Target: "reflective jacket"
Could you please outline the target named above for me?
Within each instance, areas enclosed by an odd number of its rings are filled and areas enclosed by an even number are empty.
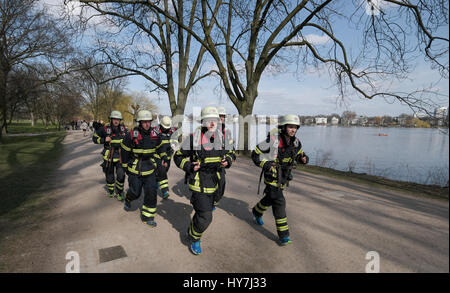
[[[202,129],[198,128],[194,133],[189,135],[183,142],[180,149],[174,154],[174,161],[176,165],[187,173],[189,189],[196,192],[210,194],[214,193],[217,190],[220,177],[219,171],[222,167],[221,163],[224,158],[228,163],[227,168],[231,167],[232,161],[230,146],[224,144],[224,138],[219,130],[213,133],[207,132],[205,128]],[[200,166],[199,170],[194,172],[194,167],[193,162],[198,162]]]
[[[160,127],[158,131],[161,136],[162,140],[162,144],[164,145],[164,149],[168,152],[160,155],[166,155],[169,162],[172,158],[174,152],[174,148],[172,146],[173,144],[176,148],[177,143],[178,145],[178,140],[174,138],[172,138],[172,135],[176,132],[176,128],[172,127],[166,130],[164,130]]]
[[[295,163],[304,164],[301,159],[306,156],[306,164],[309,160],[308,156],[303,152],[300,140],[296,137],[290,138],[288,142],[287,138],[278,130],[274,130],[268,133],[267,139],[263,142],[259,143],[253,151],[251,156],[254,163],[263,169],[264,175],[264,183],[283,189],[286,187],[286,183],[291,179],[291,171]]]
[[[166,153],[166,151],[163,147],[161,137],[156,128],[151,128],[147,131],[140,127],[136,127],[126,135],[121,144],[122,152],[121,150],[122,158],[122,166],[130,173],[140,176],[147,176],[153,174],[161,164],[161,159],[168,160],[165,155],[161,156],[161,153]]]
[[[120,145],[123,139],[128,132],[128,129],[123,125],[119,125],[118,127],[114,127],[110,125],[105,125],[107,126],[99,127],[93,135],[92,139],[94,143],[99,144],[103,144],[104,146],[102,153],[104,160],[107,160],[112,157],[110,156],[111,152],[113,153],[112,158],[114,163],[120,161],[120,155],[119,153]],[[111,137],[111,140],[108,144],[106,141],[106,137]]]
[[[236,156],[234,140],[231,132],[229,129],[225,128],[225,124],[223,124],[222,129],[222,133],[225,139],[224,142],[224,147],[227,148],[228,146],[230,152],[226,154],[234,161],[236,160]]]

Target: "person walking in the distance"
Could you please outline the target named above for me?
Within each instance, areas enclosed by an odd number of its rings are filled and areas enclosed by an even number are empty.
[[[87,135],[88,124],[84,119],[83,122],[81,124],[81,126],[80,126],[83,131],[83,137],[86,137]]]

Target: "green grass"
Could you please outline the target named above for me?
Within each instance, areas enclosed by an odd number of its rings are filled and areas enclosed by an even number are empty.
[[[31,122],[26,120],[22,120],[18,122],[14,122],[9,125],[8,126],[8,134],[32,133],[39,133],[54,132],[58,131],[58,127],[55,125],[48,125],[48,127],[45,126],[42,122],[38,121],[35,125],[36,126],[31,126]],[[63,126],[61,126],[61,130],[65,130]]]
[[[436,185],[427,185],[410,182],[398,181],[392,180],[378,176],[350,172],[348,171],[342,171],[311,165],[297,165],[297,170],[319,175],[322,175],[338,179],[349,180],[358,183],[362,183],[374,186],[403,191],[407,191],[416,195],[440,199],[447,200],[449,199],[449,187],[443,187]]]
[[[0,146],[0,178],[1,194],[0,217],[4,219],[14,219],[28,212],[32,212],[33,208],[40,204],[42,201],[46,184],[49,180],[49,174],[53,171],[62,152],[62,141],[65,137],[65,133],[58,132],[52,134],[30,137],[3,137]]]

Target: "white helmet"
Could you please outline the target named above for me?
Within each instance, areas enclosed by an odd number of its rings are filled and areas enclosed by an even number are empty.
[[[219,113],[216,107],[210,106],[206,106],[208,107],[203,108],[201,112],[201,120],[203,120],[207,118],[213,118],[220,119]]]
[[[146,110],[142,110],[138,112],[136,121],[138,122],[141,121],[152,121],[152,115],[151,111]]]
[[[220,106],[222,107],[217,107],[219,115],[226,115],[226,111],[225,107]]]
[[[300,127],[300,121],[299,116],[292,114],[288,114],[282,117],[280,125],[282,126],[290,124],[292,125],[296,125]]]
[[[164,116],[161,120],[161,126],[166,129],[169,129],[172,125],[172,121],[170,117],[166,116]]]
[[[122,120],[122,118],[123,120],[122,115],[120,111],[117,111],[115,110],[111,112],[109,118],[112,119],[118,119]]]

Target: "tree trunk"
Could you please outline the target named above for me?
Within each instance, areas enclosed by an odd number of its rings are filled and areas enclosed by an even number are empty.
[[[34,112],[32,111],[30,112],[31,118],[31,126],[34,127],[36,123],[36,119],[34,115]]]
[[[254,117],[253,119],[252,114],[254,103],[255,98],[250,98],[253,102],[248,103],[248,100],[240,104],[237,108],[240,116],[239,119],[239,138],[238,142],[239,142],[237,149],[240,154],[246,155],[250,155],[251,151],[250,144],[249,146],[250,140],[250,128],[254,121]]]

